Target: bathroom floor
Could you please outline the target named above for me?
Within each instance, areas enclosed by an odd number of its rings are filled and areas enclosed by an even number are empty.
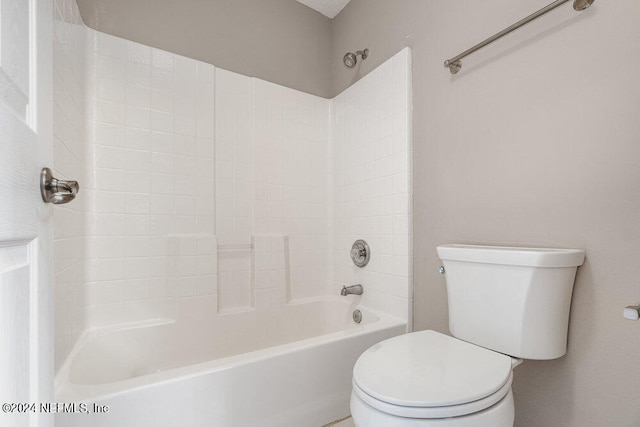
[[[331,423],[324,426],[322,427],[355,427],[355,425],[352,418],[348,416],[348,418]]]

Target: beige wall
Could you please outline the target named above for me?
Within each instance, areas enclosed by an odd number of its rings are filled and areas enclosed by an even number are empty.
[[[327,98],[330,94],[330,71],[329,64],[331,32],[331,21],[326,17],[294,0],[272,0],[266,1],[244,0],[142,0],[138,1],[122,0],[77,0],[85,23],[96,30],[171,52],[210,63],[218,67],[248,76],[253,76]]]
[[[577,15],[568,4],[466,59],[459,75],[453,78],[443,66],[443,61],[549,3],[545,0],[427,0],[352,0],[333,23],[332,69],[333,93],[340,91],[406,45],[413,48],[415,328],[448,331],[445,288],[435,249],[438,244],[458,242],[585,248],[588,258],[578,274],[573,298],[568,355],[552,362],[527,361],[515,371],[516,427],[602,426],[633,427],[640,425],[639,385],[640,323],[622,319],[622,306],[640,301],[640,86],[638,79],[640,60],[640,4],[637,0],[596,1],[591,9]],[[347,70],[340,63],[344,51],[369,47],[371,54],[359,70]]]

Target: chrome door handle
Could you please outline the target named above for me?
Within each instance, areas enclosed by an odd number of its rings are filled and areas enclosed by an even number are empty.
[[[40,186],[42,199],[45,203],[60,204],[68,203],[74,199],[79,190],[79,185],[77,181],[68,180],[59,180],[53,177],[51,170],[45,167],[41,172]]]

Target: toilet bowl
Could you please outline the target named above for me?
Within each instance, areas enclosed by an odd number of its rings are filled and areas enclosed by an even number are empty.
[[[511,389],[513,367],[518,364],[520,360],[432,331],[421,331],[400,336],[378,343],[361,355],[354,368],[351,402],[351,412],[359,427],[390,426],[476,426],[509,427],[513,425],[514,407]]]
[[[437,248],[443,263],[440,271],[445,274],[448,295],[450,336],[430,330],[410,333],[380,342],[364,352],[354,366],[350,407],[355,427],[513,427],[515,411],[512,389],[513,369],[525,359],[548,360],[563,356],[566,352],[566,340],[571,296],[577,267],[584,262],[584,251],[572,249],[520,248],[463,245],[444,245]]]

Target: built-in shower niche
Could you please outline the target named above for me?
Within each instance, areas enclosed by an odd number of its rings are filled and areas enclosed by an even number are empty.
[[[228,314],[257,309],[264,309],[281,306],[290,301],[291,297],[290,279],[289,240],[288,236],[218,237],[217,248],[218,277],[217,281],[218,307],[218,314]]]
[[[219,314],[234,313],[250,310],[255,307],[255,264],[254,241],[252,237],[219,237],[217,242],[218,284],[218,305],[217,309]]]

